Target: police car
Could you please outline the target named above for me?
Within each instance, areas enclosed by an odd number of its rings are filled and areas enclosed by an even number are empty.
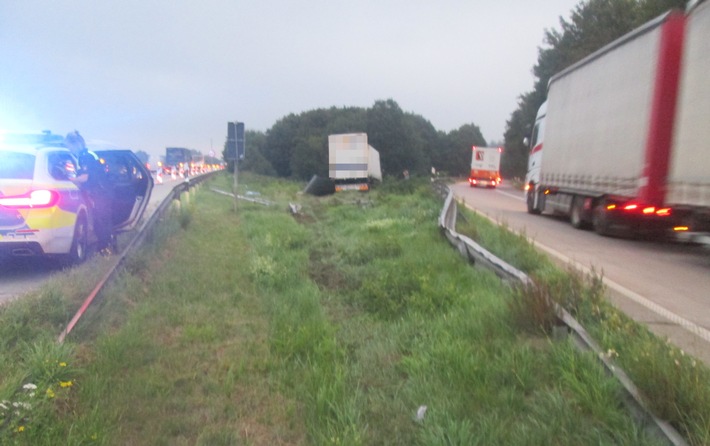
[[[46,132],[38,135],[0,135],[0,256],[46,256],[62,258],[74,263],[79,263],[85,260],[94,239],[91,207],[86,196],[72,180],[76,173],[76,160],[69,149],[63,145],[63,137]],[[112,149],[108,150],[95,150],[106,170],[113,193],[112,219],[115,232],[130,231],[139,221],[148,203],[154,182],[149,172],[131,150]]]

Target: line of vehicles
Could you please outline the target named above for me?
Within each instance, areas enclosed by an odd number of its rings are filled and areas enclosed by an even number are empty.
[[[528,172],[525,179],[527,210],[532,214],[550,212],[567,216],[575,228],[592,228],[601,235],[676,234],[678,239],[702,243],[710,243],[710,132],[710,1],[695,2],[686,12],[671,11],[647,23],[552,77],[549,82],[547,101],[539,109],[531,138]]]
[[[186,178],[208,172],[225,168],[225,163],[213,156],[203,154],[197,150],[179,147],[166,147],[165,154],[159,157],[151,156],[146,165],[154,176],[157,184],[162,184],[163,180],[163,176],[169,176],[173,179]]]
[[[96,239],[93,210],[90,197],[73,181],[78,167],[77,158],[67,146],[64,137],[47,131],[39,134],[14,134],[0,133],[0,258],[19,257],[47,257],[61,259],[68,264],[79,263],[86,259]],[[186,149],[166,148],[166,163],[153,163],[157,166],[153,170],[131,150],[86,141],[87,148],[98,156],[110,187],[113,230],[115,234],[132,230],[140,220],[147,206],[154,184],[161,184],[163,173],[185,177],[221,168],[224,164],[212,157],[207,157],[209,163],[196,151]]]
[[[162,166],[164,174],[182,177],[187,177],[203,173],[205,166],[205,162],[204,155],[197,151],[186,148],[176,147],[168,147],[166,150],[165,160]]]

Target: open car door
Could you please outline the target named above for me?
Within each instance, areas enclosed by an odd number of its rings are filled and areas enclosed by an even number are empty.
[[[153,180],[151,174],[132,151],[123,149],[113,150],[94,150],[105,166],[109,180],[113,188],[113,208],[112,217],[115,232],[125,232],[134,228],[141,218],[148,204],[153,186]]]

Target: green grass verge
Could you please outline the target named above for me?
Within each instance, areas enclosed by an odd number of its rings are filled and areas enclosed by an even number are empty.
[[[621,403],[619,385],[605,374],[592,354],[578,352],[569,341],[554,341],[534,326],[525,328],[514,310],[521,291],[503,285],[492,273],[471,269],[440,236],[436,223],[441,204],[427,184],[415,181],[384,184],[370,194],[345,193],[319,198],[298,194],[300,184],[240,174],[240,193],[257,192],[275,204],[271,206],[241,202],[235,215],[231,198],[208,191],[210,186],[230,191],[232,178],[224,176],[192,193],[188,201],[151,236],[150,244],[127,261],[125,271],[103,294],[62,347],[52,342],[83,290],[67,288],[53,293],[42,292],[0,310],[0,330],[5,330],[0,353],[0,401],[23,402],[33,393],[31,407],[19,415],[3,413],[0,429],[1,444],[131,444],[140,445],[323,444],[366,445],[610,444],[645,445],[658,443],[633,420]],[[700,422],[689,437],[698,445],[710,439]],[[524,240],[498,242],[503,250],[527,250]],[[303,207],[296,217],[287,213],[288,202],[298,202]],[[479,232],[500,230],[480,224]]]
[[[514,234],[503,227],[492,225],[486,218],[459,206],[464,218],[458,221],[457,231],[472,237],[503,259],[533,277],[539,286],[519,292],[512,308],[514,315],[526,314],[518,319],[523,324],[530,324],[531,315],[542,314],[534,320],[546,321],[545,302],[555,301],[574,315],[607,353],[630,377],[641,392],[645,403],[656,415],[672,424],[692,444],[702,445],[710,444],[710,371],[700,362],[667,341],[656,336],[645,327],[636,323],[613,306],[606,298],[606,291],[600,275],[595,272],[587,276],[573,270],[563,271],[555,267],[547,257],[537,251],[523,235]],[[532,324],[537,327],[543,324]]]

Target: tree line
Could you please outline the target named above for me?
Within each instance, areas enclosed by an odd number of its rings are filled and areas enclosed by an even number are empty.
[[[479,127],[473,124],[466,124],[448,133],[436,130],[430,122],[420,115],[403,111],[393,99],[377,100],[370,108],[354,107],[319,109],[289,115],[280,119],[266,132],[246,130],[245,135],[245,157],[238,168],[263,174],[309,181],[313,175],[328,177],[328,135],[344,133],[367,133],[369,144],[378,150],[384,177],[401,177],[405,169],[412,175],[429,175],[432,167],[441,174],[458,176],[467,175],[470,169],[472,145],[482,146],[486,144]]]
[[[312,110],[283,117],[265,132],[247,130],[245,157],[239,168],[259,173],[308,181],[314,175],[328,177],[328,134],[367,132],[369,144],[379,151],[384,177],[401,177],[404,169],[413,175],[428,175],[432,168],[445,175],[460,176],[469,175],[472,146],[498,145],[486,142],[477,124],[470,123],[448,133],[438,130],[423,116],[402,110],[393,99],[377,100],[370,108],[348,107]],[[532,70],[535,78],[533,89],[519,96],[517,109],[512,112],[506,124],[501,172],[505,178],[524,177],[527,166],[528,149],[522,140],[530,134],[537,110],[546,98],[548,81],[553,75],[651,19],[672,8],[684,8],[688,0],[583,0],[572,11],[569,19],[560,18],[560,29],[545,30],[543,45],[538,48],[538,60]]]

